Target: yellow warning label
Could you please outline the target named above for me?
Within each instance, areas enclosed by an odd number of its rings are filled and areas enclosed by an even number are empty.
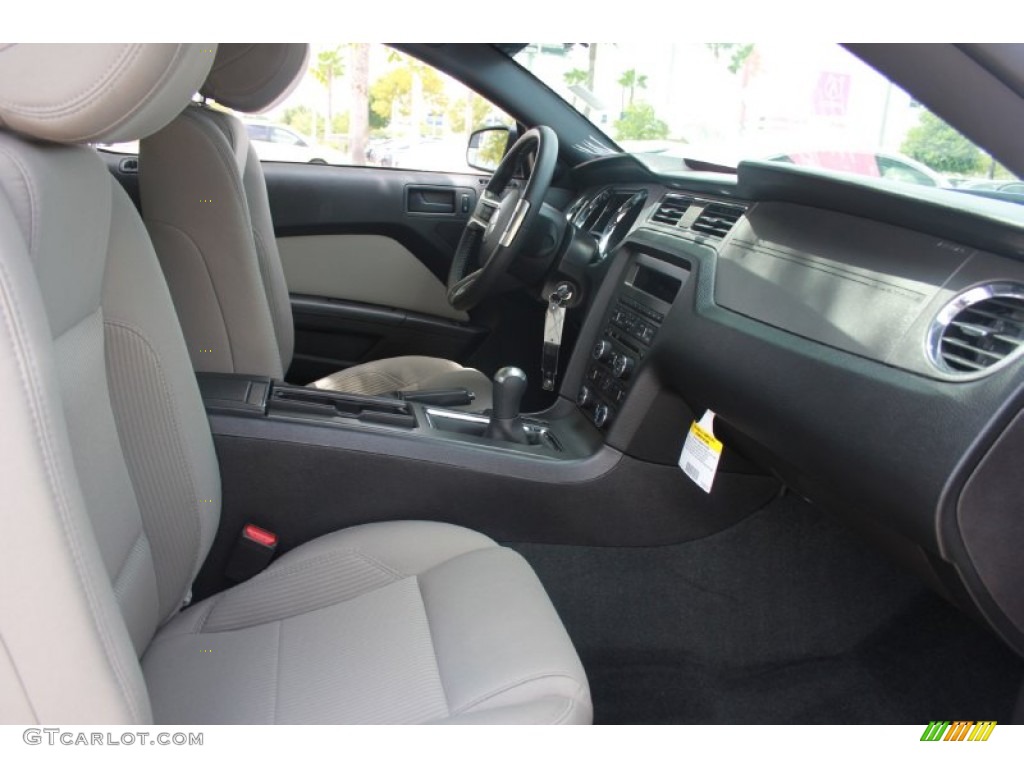
[[[703,443],[713,452],[720,454],[723,449],[723,443],[712,434],[703,429],[697,422],[693,422],[690,433]]]

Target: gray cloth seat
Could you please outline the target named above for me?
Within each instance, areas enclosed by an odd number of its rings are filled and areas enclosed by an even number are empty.
[[[585,686],[578,663],[538,580],[517,554],[472,531],[436,523],[402,522],[361,526],[331,534],[289,553],[251,581],[182,612],[158,633],[142,660],[156,721],[167,723],[350,723],[497,722],[572,722],[588,716]]]
[[[146,229],[131,202],[94,150],[73,144],[134,139],[157,131],[176,116],[207,75],[215,46],[207,45],[0,45],[0,456],[0,521],[13,544],[0,560],[0,723],[287,722],[589,722],[592,713],[586,678],[569,638],[532,570],[517,554],[470,530],[426,521],[371,524],[337,532],[296,547],[251,581],[184,609],[192,583],[218,529],[221,492],[216,453],[174,307]]]
[[[256,374],[284,378],[294,352],[294,330],[288,291],[277,247],[262,168],[242,122],[227,112],[193,103],[171,124],[141,142],[139,179],[143,214],[174,299],[194,368],[198,371]],[[265,112],[288,95],[306,70],[307,44],[226,44],[219,47],[216,62],[199,92],[225,106],[243,112]],[[466,387],[478,398],[467,408],[481,410],[490,407],[492,384],[481,372],[438,357],[402,356],[356,365],[311,383],[313,387],[375,395],[398,389],[412,390]]]

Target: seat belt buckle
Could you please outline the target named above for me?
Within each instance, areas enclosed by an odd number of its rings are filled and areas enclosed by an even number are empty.
[[[225,576],[230,580],[237,583],[248,580],[262,571],[269,565],[275,554],[278,542],[277,534],[252,524],[247,524],[243,528],[225,570]]]

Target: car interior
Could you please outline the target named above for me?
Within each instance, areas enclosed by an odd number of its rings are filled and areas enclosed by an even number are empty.
[[[15,543],[0,564],[0,723],[908,724],[944,717],[1024,723],[1024,517],[1016,465],[1024,451],[1024,208],[1012,193],[907,184],[783,161],[743,160],[737,167],[629,153],[515,60],[526,44],[395,44],[393,48],[485,97],[515,121],[468,131],[467,172],[259,160],[241,115],[266,113],[290,95],[311,66],[308,44],[148,44],[0,44],[0,489],[0,518]],[[1024,174],[1024,146],[1013,128],[1024,115],[1024,45],[887,44],[844,46],[1016,173]],[[96,148],[138,140],[137,156]]]

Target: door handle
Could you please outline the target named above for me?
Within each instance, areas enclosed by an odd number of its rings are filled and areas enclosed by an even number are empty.
[[[406,211],[413,213],[446,214],[454,214],[456,210],[456,193],[455,188],[410,186],[406,188]]]

